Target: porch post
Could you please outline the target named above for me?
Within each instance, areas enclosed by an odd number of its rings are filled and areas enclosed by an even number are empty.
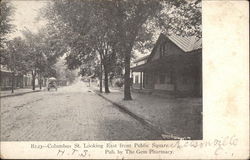
[[[140,72],[140,89],[142,89],[142,83],[143,85],[142,78],[142,72]]]

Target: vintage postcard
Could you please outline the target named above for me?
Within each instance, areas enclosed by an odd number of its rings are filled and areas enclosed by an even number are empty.
[[[1,114],[0,140],[1,146],[1,159],[249,159],[249,5],[249,1],[185,0],[4,0],[0,2],[1,10],[1,33],[0,54],[1,61],[0,78],[1,92],[0,96]]]

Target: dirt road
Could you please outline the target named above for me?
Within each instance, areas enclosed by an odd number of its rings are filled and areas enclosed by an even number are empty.
[[[19,96],[9,97],[1,99],[1,141],[63,141],[94,140],[142,140],[159,139],[150,130],[134,119],[125,113],[121,112],[114,106],[89,90],[89,88],[82,82],[75,83],[77,84],[57,89],[59,91],[45,91]]]

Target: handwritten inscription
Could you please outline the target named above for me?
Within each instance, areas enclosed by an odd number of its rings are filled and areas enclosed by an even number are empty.
[[[237,146],[239,139],[235,136],[228,136],[212,140],[205,140],[199,141],[187,140],[169,141],[165,141],[157,142],[157,141],[150,143],[143,143],[130,142],[132,143],[122,142],[93,143],[91,142],[86,143],[63,144],[53,144],[49,143],[45,145],[37,144],[31,144],[31,148],[40,150],[43,149],[53,149],[55,152],[55,156],[61,157],[68,156],[75,156],[81,158],[94,156],[91,154],[98,153],[106,155],[122,155],[122,156],[135,154],[140,155],[144,155],[148,154],[150,155],[154,154],[171,155],[186,148],[192,148],[197,149],[210,148],[214,150],[214,155],[231,154],[232,157],[235,153],[227,153],[227,147],[233,147]]]

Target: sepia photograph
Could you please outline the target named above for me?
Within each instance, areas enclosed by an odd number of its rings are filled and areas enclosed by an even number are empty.
[[[230,0],[114,0],[0,0],[0,138],[0,159],[7,159],[249,159],[249,1],[245,0],[236,1]]]
[[[170,0],[52,0],[37,1],[33,0],[13,0],[9,1],[1,1],[1,111],[1,141],[110,141],[117,140],[121,141],[136,140],[203,140],[202,91],[202,26],[201,17],[202,9],[201,0],[184,0],[178,1]]]

